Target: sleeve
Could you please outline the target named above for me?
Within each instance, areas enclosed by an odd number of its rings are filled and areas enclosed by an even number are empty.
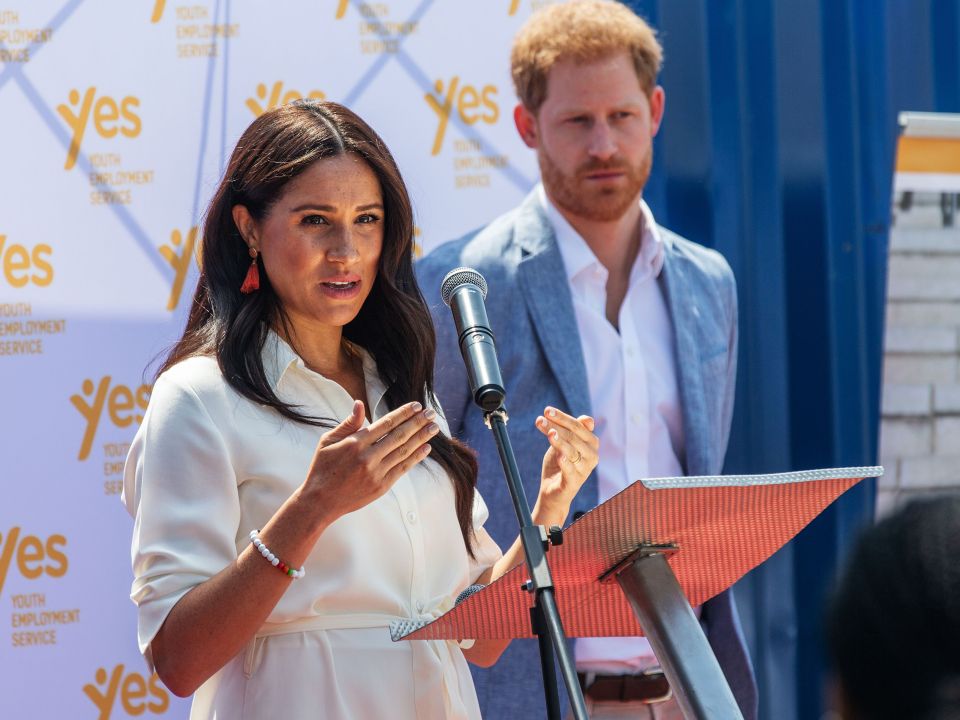
[[[475,491],[472,516],[474,539],[474,557],[470,559],[469,575],[472,584],[488,569],[492,567],[502,556],[502,550],[485,529],[484,525],[489,516],[489,511],[479,491]]]
[[[727,307],[729,313],[728,340],[728,357],[726,383],[724,393],[722,416],[723,430],[721,451],[725,455],[727,450],[734,408],[738,359],[738,301],[736,280],[728,266]]]
[[[202,402],[190,388],[161,377],[155,385],[147,412],[131,447],[125,467],[123,501],[134,519],[131,553],[134,578],[130,597],[138,608],[138,641],[140,650],[152,667],[150,644],[172,608],[188,591],[212,577],[236,559],[236,538],[240,517],[239,496],[235,473],[225,441]]]
[[[489,511],[479,491],[475,490],[472,511],[472,526],[474,541],[474,557],[469,559],[469,576],[471,585],[488,569],[494,565],[502,556],[502,551],[484,527],[489,515]],[[450,436],[450,429],[442,409],[433,401],[432,406],[438,413],[437,422],[443,434]]]

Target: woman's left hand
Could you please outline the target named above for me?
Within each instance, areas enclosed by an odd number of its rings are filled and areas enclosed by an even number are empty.
[[[573,499],[598,462],[599,438],[593,433],[594,421],[592,417],[584,415],[575,418],[553,407],[547,407],[543,415],[537,419],[536,426],[548,438],[550,445],[543,458],[540,492],[533,513],[536,524],[563,525]]]

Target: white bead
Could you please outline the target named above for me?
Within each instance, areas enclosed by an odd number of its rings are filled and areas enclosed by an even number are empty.
[[[267,557],[268,553],[269,555],[269,551],[265,546],[261,546],[260,551],[260,552],[263,557]]]
[[[271,564],[275,567],[279,565],[280,561],[276,556],[273,556],[270,560]]]
[[[249,536],[251,539],[251,540],[257,537],[258,533],[257,534],[257,530],[251,530],[249,534]]]
[[[258,538],[256,538],[253,542],[254,546],[258,548],[258,549],[263,546],[263,545],[262,541]]]
[[[272,564],[275,559],[277,559],[275,555],[272,552],[267,554],[267,558]]]

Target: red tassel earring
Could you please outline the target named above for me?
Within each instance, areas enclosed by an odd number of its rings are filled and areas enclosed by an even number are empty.
[[[242,294],[249,294],[258,290],[260,286],[259,277],[259,272],[257,260],[258,252],[255,248],[250,247],[249,252],[252,260],[240,289]]]

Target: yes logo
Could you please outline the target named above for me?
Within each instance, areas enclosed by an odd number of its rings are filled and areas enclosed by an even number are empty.
[[[63,535],[57,534],[49,536],[44,543],[38,536],[24,535],[21,539],[19,527],[12,527],[4,538],[0,533],[0,592],[1,592],[14,556],[16,554],[16,565],[23,578],[36,579],[45,573],[51,577],[58,578],[66,574],[68,567],[68,559],[62,550],[67,541]]]
[[[513,16],[519,8],[520,0],[511,0],[508,12],[508,16]],[[162,0],[158,0],[158,2],[162,2]]]
[[[119,664],[108,674],[106,668],[99,667],[95,674],[95,684],[89,683],[83,686],[83,691],[99,710],[98,720],[109,720],[118,698],[123,709],[129,716],[139,716],[147,710],[154,714],[164,713],[170,705],[170,698],[168,692],[155,673],[148,679],[134,671],[124,674],[124,664]]]
[[[70,401],[81,414],[86,422],[86,427],[77,460],[84,460],[88,457],[105,407],[112,424],[118,428],[127,428],[135,422],[139,425],[143,418],[142,413],[133,414],[137,410],[144,411],[147,407],[152,387],[148,385],[140,385],[134,392],[130,387],[118,384],[111,387],[112,376],[104,376],[96,386],[92,379],[84,379],[82,386],[83,395],[77,394],[71,396]]]
[[[72,89],[68,95],[69,105],[59,104],[57,110],[72,131],[72,136],[64,168],[69,171],[74,165],[92,114],[94,130],[103,138],[112,139],[119,133],[128,138],[134,138],[140,134],[142,127],[141,119],[135,111],[140,105],[139,99],[132,96],[123,97],[119,102],[108,96],[96,97],[96,87],[89,87],[81,97],[78,90]]]
[[[275,81],[268,93],[268,86],[264,83],[258,83],[256,91],[257,99],[247,98],[246,105],[256,118],[268,110],[272,109],[296,100],[303,99],[303,95],[295,90],[284,91],[282,81]],[[307,99],[325,99],[327,94],[318,90],[312,90],[307,95]]]
[[[165,8],[166,0],[155,0],[154,8],[152,12],[151,19],[151,23],[158,23],[162,18]]]
[[[40,287],[45,287],[50,285],[53,279],[53,268],[50,263],[51,247],[43,243],[35,245],[30,251],[24,246],[17,244],[6,245],[6,235],[0,235],[0,268],[2,268],[2,276],[11,287],[22,288],[31,282]]]
[[[174,279],[167,305],[167,309],[172,311],[177,307],[184,284],[196,246],[196,239],[199,228],[192,226],[184,238],[179,230],[174,230],[171,234],[171,244],[161,246],[159,250],[161,254],[173,268],[175,273]]]
[[[495,100],[497,89],[494,85],[486,85],[480,90],[471,85],[460,85],[459,77],[454,76],[445,87],[443,81],[438,79],[434,86],[437,97],[429,93],[425,95],[426,103],[438,114],[438,126],[433,145],[431,155],[439,154],[451,115],[455,111],[466,125],[473,125],[479,121],[493,125],[499,118],[499,107]]]
[[[344,17],[349,4],[349,0],[339,0],[336,12],[335,19],[341,19]]]

